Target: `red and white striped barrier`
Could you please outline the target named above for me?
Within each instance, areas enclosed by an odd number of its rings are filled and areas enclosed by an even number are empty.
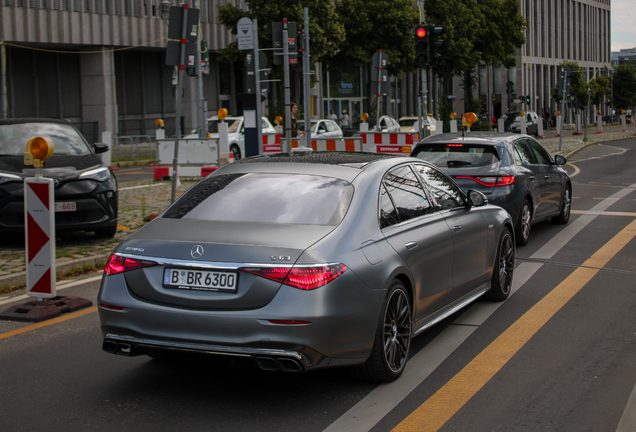
[[[407,155],[411,153],[412,149],[417,142],[416,133],[405,132],[401,133],[373,132],[363,132],[361,134],[363,145],[363,151],[367,152],[392,154]]]
[[[24,179],[24,187],[26,266],[27,295],[43,299],[56,297],[55,246],[55,233],[54,214],[55,210],[54,193],[54,180],[49,178],[36,177]]]
[[[219,168],[216,166],[179,166],[178,171],[179,177],[205,177]],[[162,180],[163,178],[167,178],[172,177],[173,173],[173,166],[159,166],[154,169],[154,173],[153,180]]]
[[[344,138],[338,139],[316,138],[311,140],[312,145],[311,146],[314,151],[342,151],[361,152],[363,147],[361,138]],[[267,135],[263,134],[263,154],[280,153],[281,151],[281,140],[283,139],[281,134],[275,134]],[[297,148],[304,144],[304,138],[292,138],[292,148]]]
[[[277,153],[281,153],[281,140],[282,134],[262,134],[263,146],[263,154]]]

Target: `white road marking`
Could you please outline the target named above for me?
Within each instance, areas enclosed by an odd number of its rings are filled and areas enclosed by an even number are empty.
[[[80,280],[76,280],[65,282],[67,283],[56,284],[56,291],[87,283],[102,279],[102,275],[101,275]],[[2,305],[18,301],[25,299],[34,299],[34,297],[29,296],[25,294],[23,295],[15,296],[0,300],[0,305]]]

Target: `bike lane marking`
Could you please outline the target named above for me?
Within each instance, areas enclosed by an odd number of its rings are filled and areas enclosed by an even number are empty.
[[[562,307],[566,304],[621,250],[636,236],[636,220],[634,220],[593,255],[503,333],[446,384],[392,430],[396,432],[417,431],[419,432],[437,431],[475,395]]]

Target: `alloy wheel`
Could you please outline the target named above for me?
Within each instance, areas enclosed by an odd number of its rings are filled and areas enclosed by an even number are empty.
[[[386,363],[392,372],[396,373],[402,370],[406,363],[409,349],[411,334],[411,315],[408,297],[403,290],[399,289],[393,292],[388,302],[385,314],[384,325],[384,352]]]

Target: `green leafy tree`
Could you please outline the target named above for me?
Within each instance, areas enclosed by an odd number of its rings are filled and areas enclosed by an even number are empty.
[[[587,90],[588,86],[585,80],[583,68],[582,68],[575,62],[570,62],[566,61],[559,65],[559,69],[564,66],[569,66],[572,72],[570,75],[570,93],[574,99],[580,101],[586,105],[587,103]],[[558,92],[558,84],[551,89],[551,96],[557,103],[561,103],[563,95]]]
[[[636,106],[636,66],[632,63],[618,66],[613,75],[613,98],[614,106],[619,109],[627,109]]]
[[[297,0],[279,0],[275,2],[268,0],[246,0],[249,10],[245,11],[228,2],[225,6],[218,6],[220,23],[227,27],[235,35],[237,30],[236,26],[240,18],[247,17],[258,20],[259,48],[273,48],[271,25],[274,22],[280,22],[285,18],[290,22],[296,22],[298,34],[303,27],[303,13],[304,5],[308,6],[309,16],[310,52],[313,62],[320,62],[335,55],[341,42],[345,37],[345,29],[331,0],[308,0],[303,3]],[[233,42],[218,52],[220,62],[235,62],[243,60],[246,52],[239,51],[237,42]]]
[[[454,76],[462,76],[464,80],[463,86],[466,92],[465,104],[468,109],[479,106],[473,99],[473,90],[476,80],[475,71],[480,61],[490,65],[501,65],[506,68],[513,68],[516,64],[515,52],[525,43],[524,32],[527,24],[520,12],[519,0],[482,0],[478,2],[471,0],[426,0],[426,22],[444,27],[444,42],[441,61],[433,68],[433,72],[441,77],[444,83],[443,89],[449,88],[447,84]],[[450,118],[442,115],[443,123],[447,124]],[[446,99],[446,92],[442,99]]]
[[[346,37],[338,43],[340,51],[329,61],[329,68],[345,68],[371,65],[372,56],[380,49],[388,56],[388,73],[393,76],[399,76],[416,70],[414,60],[414,37],[411,30],[420,22],[419,10],[413,7],[413,0],[342,0],[336,2],[336,10],[345,27]]]
[[[604,101],[605,97],[611,97],[611,84],[610,79],[606,76],[598,76],[589,81],[588,86],[590,90],[590,104],[600,106]],[[581,101],[581,106],[587,106],[587,95]]]

